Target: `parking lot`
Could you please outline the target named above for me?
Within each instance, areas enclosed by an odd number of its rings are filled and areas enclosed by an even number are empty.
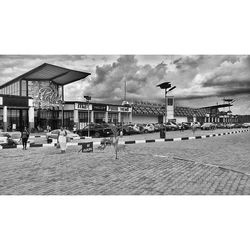
[[[31,194],[55,195],[88,194],[96,195],[100,194],[115,195],[129,194],[127,195],[142,194],[146,195],[179,194],[250,194],[250,161],[249,150],[250,132],[234,134],[197,140],[126,145],[125,149],[120,152],[116,161],[113,147],[107,147],[104,151],[100,151],[95,148],[93,153],[79,153],[80,146],[68,147],[66,154],[61,154],[59,149],[54,147],[46,148],[30,148],[26,151],[15,149],[5,149],[0,151],[0,194],[22,195]],[[135,139],[150,138],[160,135],[157,133],[129,136],[125,139]],[[182,132],[169,132],[170,137],[181,136],[187,136],[191,131]],[[214,133],[214,131],[207,131],[204,133]],[[197,131],[197,135],[201,132]]]

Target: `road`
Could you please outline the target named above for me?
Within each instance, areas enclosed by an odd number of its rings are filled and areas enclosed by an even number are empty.
[[[0,194],[19,195],[169,195],[183,195],[187,194],[196,195],[219,195],[223,194],[238,195],[250,195],[250,156],[249,152],[250,132],[245,133],[195,140],[126,145],[125,149],[120,152],[116,161],[113,148],[109,147],[102,151],[95,149],[93,153],[78,153],[79,147],[75,146],[69,147],[64,155],[57,148],[30,148],[26,151],[18,149],[5,149],[0,151]]]

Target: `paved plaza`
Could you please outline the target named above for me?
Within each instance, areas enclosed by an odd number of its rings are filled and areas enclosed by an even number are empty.
[[[70,146],[65,154],[61,154],[59,149],[54,147],[36,148],[30,148],[26,151],[18,149],[5,149],[0,151],[0,195],[7,195],[169,195],[183,195],[187,194],[194,195],[250,195],[250,156],[249,152],[250,132],[196,140],[169,142],[163,142],[126,145],[126,148],[120,151],[116,161],[113,148],[107,147],[104,151],[100,151],[95,148],[93,153],[79,153],[80,146]]]

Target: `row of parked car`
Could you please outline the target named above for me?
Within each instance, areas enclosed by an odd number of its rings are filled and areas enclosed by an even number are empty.
[[[82,129],[77,131],[77,134],[81,136],[87,136],[89,129],[90,136],[97,137],[102,137],[109,136],[113,134],[111,126],[116,126],[119,132],[123,131],[122,132],[123,135],[139,134],[143,133],[147,133],[158,132],[161,130],[172,131],[192,129],[192,128],[206,130],[214,129],[219,128],[245,128],[250,127],[250,123],[236,124],[225,124],[205,123],[201,124],[198,122],[189,122],[177,123],[170,121],[165,124],[154,123],[144,124],[116,124],[118,125],[110,124],[96,124],[92,123],[88,126]]]

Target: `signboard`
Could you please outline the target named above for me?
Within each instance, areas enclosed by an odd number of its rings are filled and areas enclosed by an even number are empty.
[[[108,106],[107,110],[110,111],[118,112],[118,106]]]
[[[15,97],[8,96],[4,96],[3,99],[3,104],[2,104],[3,106],[16,107],[28,107],[28,98],[26,97],[15,96]]]
[[[97,111],[104,111],[104,113],[107,109],[106,105],[100,104],[92,104],[92,110]]]
[[[84,153],[93,152],[93,142],[87,142],[82,144],[82,149],[80,150]]]
[[[82,110],[88,110],[88,104],[86,103],[75,103],[75,109]],[[89,104],[89,110],[92,110],[92,106],[93,105]]]
[[[131,108],[129,107],[119,107],[119,109],[117,109],[121,112],[131,112]]]

